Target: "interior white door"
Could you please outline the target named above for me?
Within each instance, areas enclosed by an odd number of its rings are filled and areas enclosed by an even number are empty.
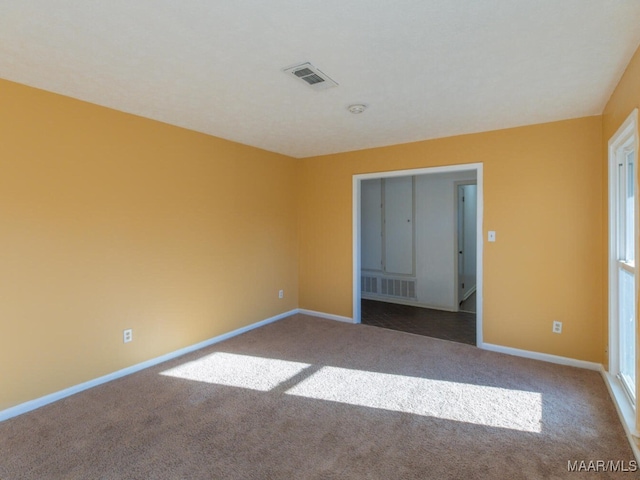
[[[476,242],[477,190],[477,185],[458,185],[457,189],[458,213],[458,246],[458,301],[461,302],[467,299],[470,294],[476,289]]]
[[[365,270],[382,271],[382,260],[382,179],[373,179],[361,181],[361,268]]]
[[[414,181],[413,177],[392,177],[384,180],[384,259],[385,271],[390,274],[413,275],[415,262],[414,257]]]
[[[457,284],[458,290],[458,302],[460,303],[464,300],[465,290],[464,268],[465,262],[465,256],[464,241],[465,233],[464,210],[464,187],[458,184],[457,189],[457,240],[458,262],[458,280]]]

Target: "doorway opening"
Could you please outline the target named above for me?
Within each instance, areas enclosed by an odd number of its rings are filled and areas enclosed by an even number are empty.
[[[387,317],[437,315],[441,324],[451,327],[456,318],[467,314],[467,324],[475,322],[472,331],[463,342],[482,346],[482,234],[483,188],[482,163],[353,175],[353,321],[361,324],[363,309],[368,313],[372,305],[380,308],[395,310],[394,314]],[[476,312],[460,312],[460,302],[470,304],[473,296]],[[414,325],[428,329],[421,318],[414,318]],[[468,204],[465,218],[465,208],[459,209],[458,202]],[[459,188],[465,195],[463,202],[458,195]],[[459,235],[459,222],[465,223]]]

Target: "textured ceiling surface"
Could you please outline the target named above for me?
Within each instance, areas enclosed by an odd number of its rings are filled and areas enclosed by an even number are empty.
[[[268,0],[223,1],[219,0],[3,0],[0,4],[0,77],[13,81],[287,155],[304,157],[600,114],[640,40],[640,0],[400,0],[395,2],[376,0]],[[337,87],[317,92],[281,70],[287,66],[309,61],[339,83]],[[369,108],[359,116],[347,112],[352,103],[366,103]]]

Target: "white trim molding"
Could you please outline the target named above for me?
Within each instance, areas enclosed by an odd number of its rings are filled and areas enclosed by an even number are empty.
[[[11,407],[0,412],[0,422],[47,405],[75,394],[151,367],[231,338],[298,313],[297,309],[283,313],[198,343],[114,372],[103,376],[27,402]]]
[[[352,175],[352,300],[353,304],[352,308],[353,316],[352,323],[361,323],[361,181],[372,179],[460,172],[465,171],[475,171],[476,175],[477,195],[477,229],[476,252],[477,265],[476,274],[477,279],[476,288],[476,343],[479,347],[483,342],[483,265],[484,233],[483,219],[484,203],[484,194],[483,163],[469,163],[463,164],[402,170],[357,174]]]
[[[303,309],[297,309],[296,313],[327,319],[348,323],[355,323],[353,318],[321,312],[311,310]]]
[[[295,314],[300,314],[347,323],[356,323],[353,318],[305,309],[297,308],[198,343],[100,377],[7,409],[0,412],[0,422],[33,410],[97,386],[129,375],[234,337],[252,330],[291,316]],[[599,371],[602,375],[624,428],[636,459],[640,463],[640,454],[638,433],[635,429],[635,413],[629,405],[629,411],[624,410],[616,400],[616,395],[625,395],[615,378],[606,372],[601,364],[573,359],[569,358],[486,343],[478,344],[478,347],[485,350],[585,369]]]
[[[597,371],[601,371],[602,365],[598,363],[580,360],[559,356],[509,347],[487,343],[483,343],[477,347],[486,350],[531,359],[580,368]]]
[[[492,344],[484,343],[478,348],[490,351],[563,365],[586,369],[600,372],[623,427],[636,461],[640,464],[640,435],[635,426],[635,419],[636,413],[628,399],[625,391],[617,378],[606,371],[603,365],[598,363],[585,361],[559,356],[524,350]]]

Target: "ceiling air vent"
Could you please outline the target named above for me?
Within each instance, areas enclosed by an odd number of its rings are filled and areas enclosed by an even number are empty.
[[[283,69],[284,72],[300,80],[304,81],[307,85],[316,90],[322,90],[336,86],[339,84],[333,80],[317,68],[310,63],[306,62],[306,63],[299,64]]]

